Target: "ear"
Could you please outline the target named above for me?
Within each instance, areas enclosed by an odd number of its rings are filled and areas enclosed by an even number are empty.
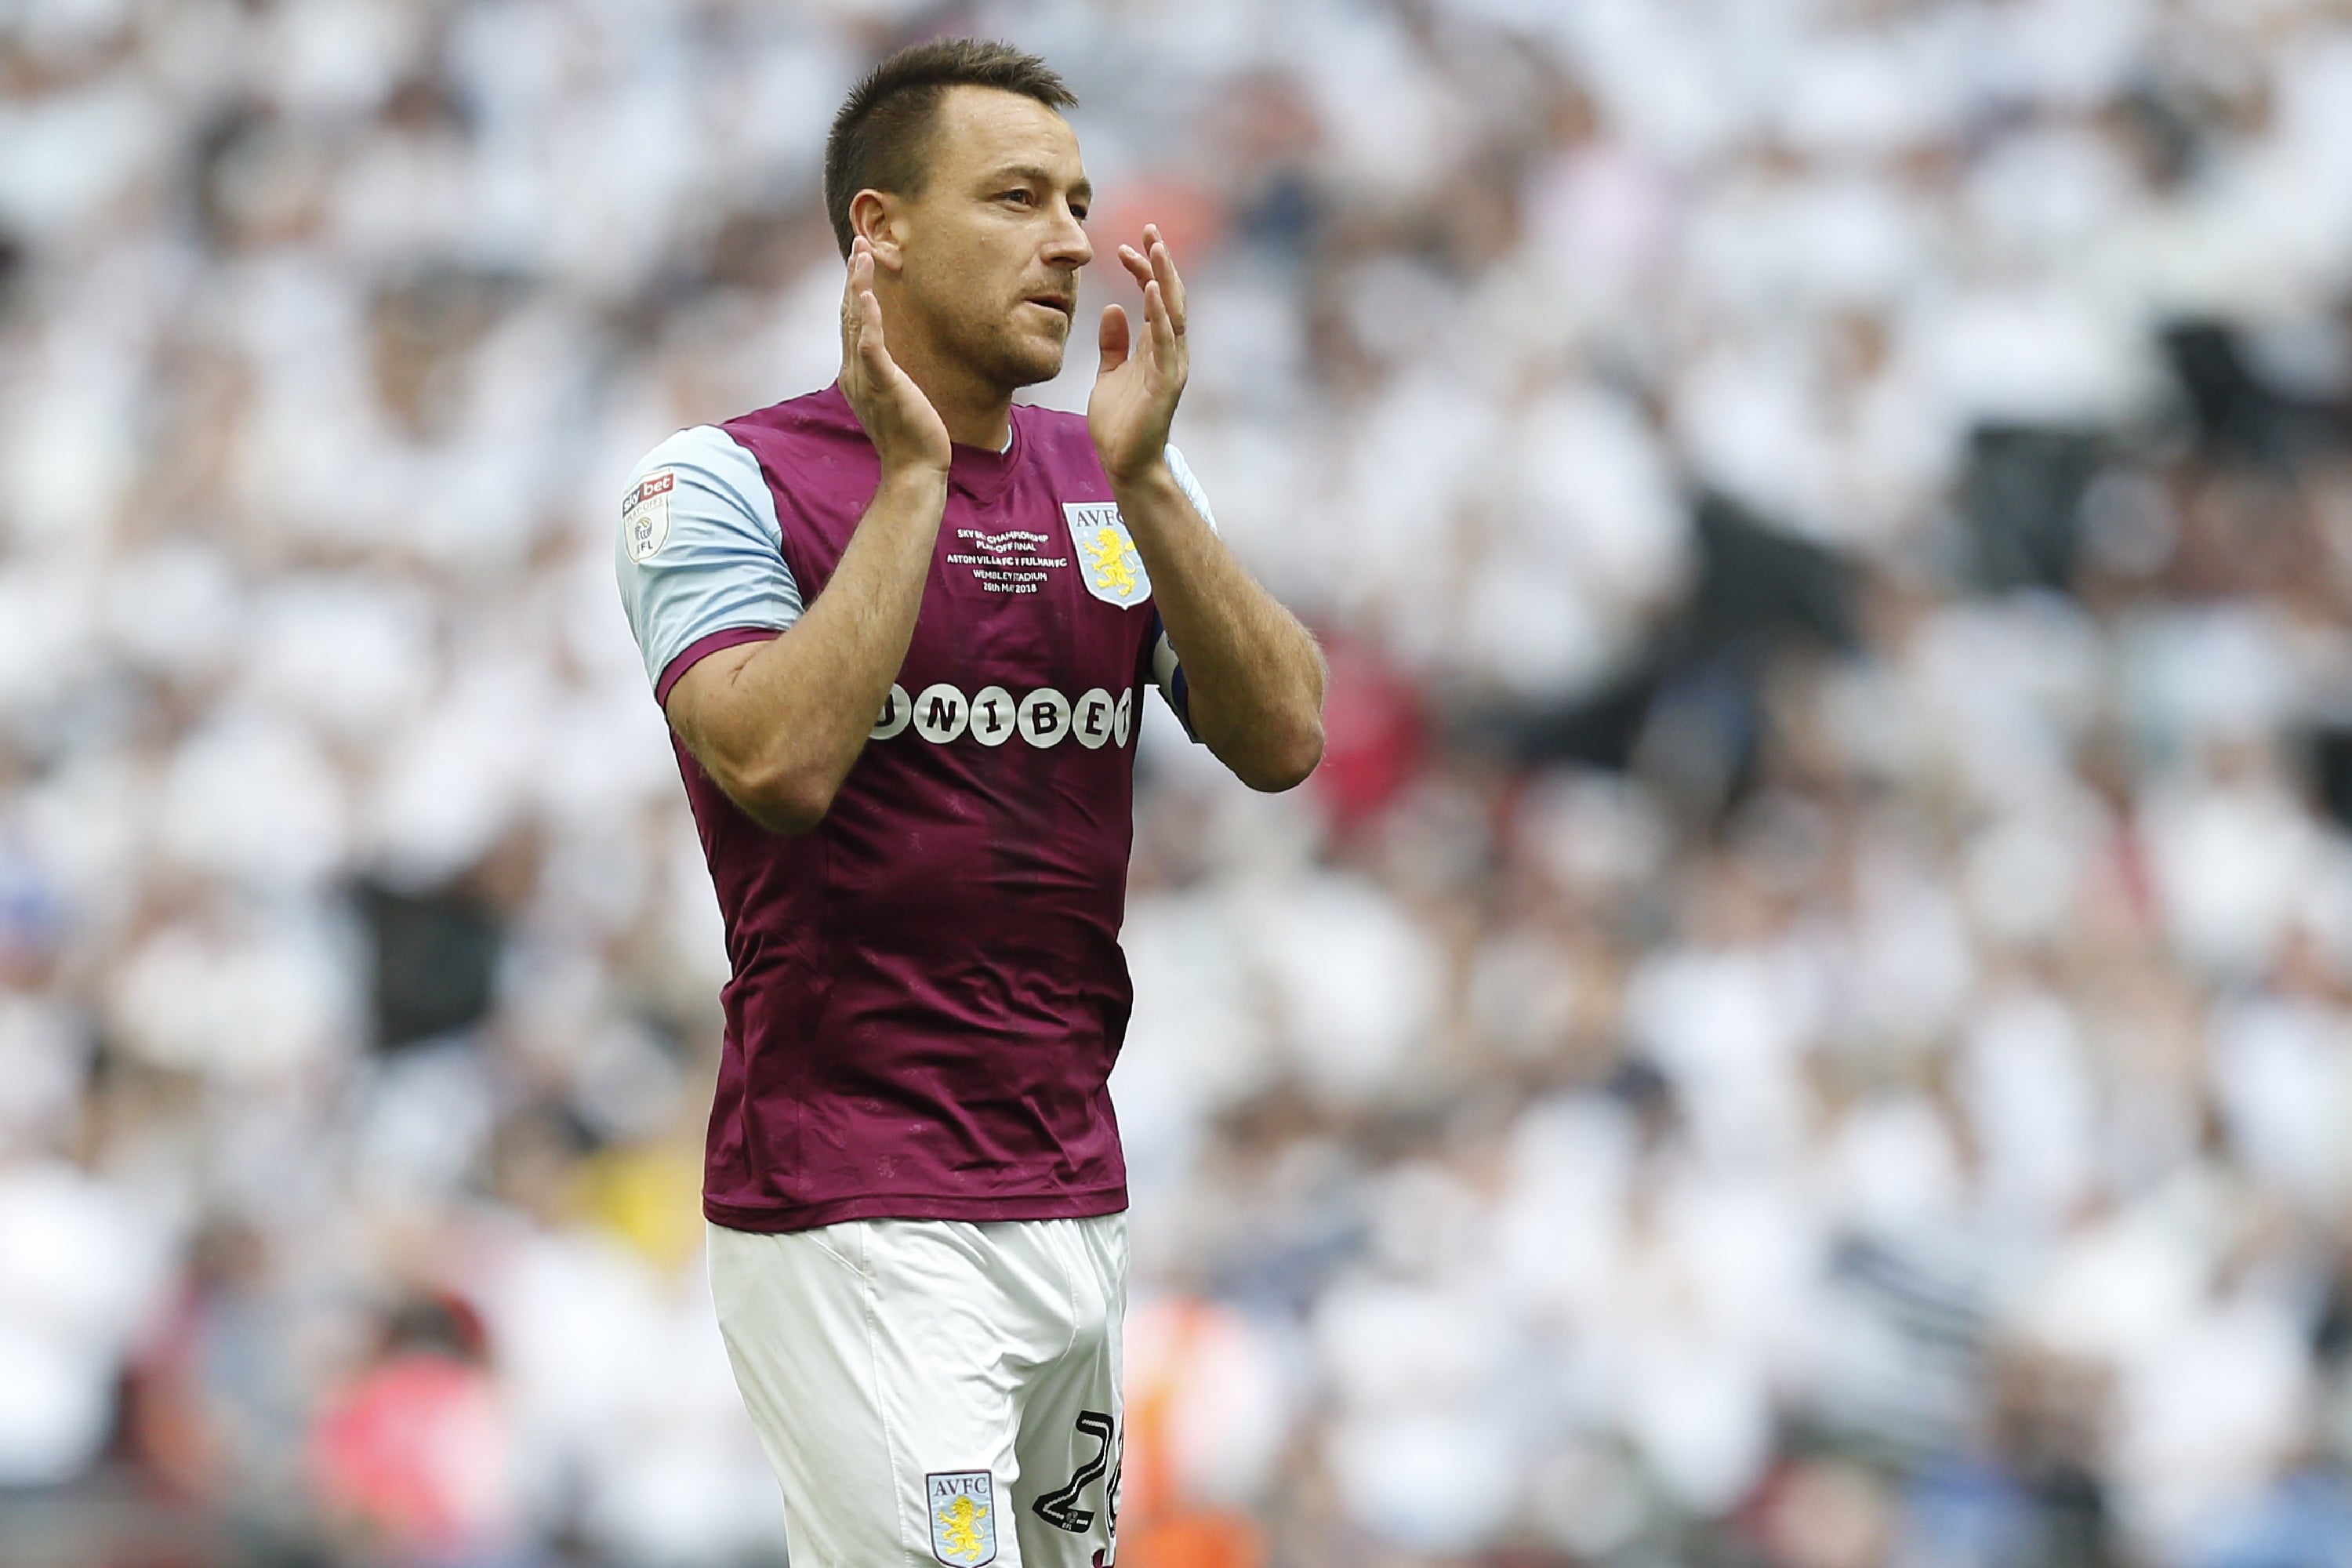
[[[894,273],[903,268],[907,218],[898,198],[869,187],[857,192],[849,207],[849,217],[853,235],[866,238],[872,248],[877,270]]]

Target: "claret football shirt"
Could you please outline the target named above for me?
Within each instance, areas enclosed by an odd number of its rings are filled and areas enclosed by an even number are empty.
[[[1079,416],[1016,405],[1005,450],[955,447],[949,494],[908,652],[866,746],[821,824],[802,836],[771,835],[735,806],[672,737],[724,921],[732,976],[722,993],[727,1030],[706,1149],[705,1215],[736,1229],[790,1230],[857,1218],[1020,1219],[1096,1215],[1125,1207],[1125,1173],[1106,1083],[1126,1029],[1132,994],[1118,942],[1131,836],[1132,767],[1142,687],[1157,683],[1189,730],[1184,680],[1151,603],[1150,585]],[[677,433],[640,462],[625,490],[615,562],[622,597],[658,701],[700,658],[788,629],[827,583],[878,482],[878,458],[836,386],[738,418]],[[1173,447],[1171,468],[1204,520],[1210,507]]]

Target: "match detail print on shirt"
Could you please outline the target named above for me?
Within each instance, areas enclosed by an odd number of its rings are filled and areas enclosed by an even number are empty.
[[[1070,559],[1066,554],[1055,556],[1044,553],[1051,537],[1043,532],[1013,528],[992,532],[971,528],[955,529],[955,546],[945,557],[950,564],[966,567],[982,587],[997,594],[1035,594],[1055,570],[1069,567]]]
[[[1108,743],[1123,748],[1128,744],[1134,721],[1134,691],[1129,689],[1114,696],[1102,688],[1094,688],[1073,699],[1052,688],[1037,689],[1017,698],[1005,688],[992,685],[969,696],[952,684],[936,683],[911,696],[902,685],[893,683],[869,740],[890,741],[908,733],[932,744],[946,745],[966,739],[989,747],[1003,745],[1017,732],[1027,744],[1042,751],[1071,740],[1091,751]]]

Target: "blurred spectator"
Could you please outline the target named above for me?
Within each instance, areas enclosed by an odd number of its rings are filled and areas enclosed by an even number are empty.
[[[341,1556],[362,1562],[470,1563],[499,1560],[500,1539],[513,1530],[508,1483],[510,1436],[481,1364],[480,1331],[465,1309],[453,1303],[419,1299],[393,1313],[371,1358],[329,1392],[308,1445],[308,1468],[329,1526],[343,1542]]]

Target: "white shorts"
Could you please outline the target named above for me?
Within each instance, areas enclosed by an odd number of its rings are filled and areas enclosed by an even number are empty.
[[[774,1235],[709,1226],[709,1268],[720,1327],[742,1396],[782,1491],[793,1568],[982,1568],[992,1562],[1034,1568],[1105,1568],[1110,1563],[1123,1420],[1118,1380],[1127,1258],[1124,1215],[1082,1219],[994,1222],[871,1219]]]

